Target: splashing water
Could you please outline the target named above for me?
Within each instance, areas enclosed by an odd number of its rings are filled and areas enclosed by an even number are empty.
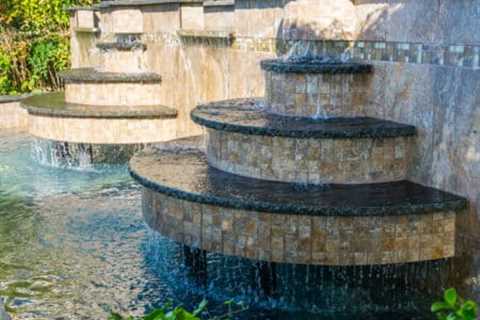
[[[111,307],[120,312],[138,315],[170,299],[190,309],[205,297],[209,300],[212,313],[219,314],[225,311],[223,301],[230,299],[247,303],[250,309],[237,319],[307,319],[311,320],[348,319],[428,319],[426,310],[433,294],[441,291],[417,290],[423,286],[429,289],[431,282],[444,286],[444,262],[380,267],[339,267],[335,268],[278,264],[274,265],[211,253],[206,254],[205,272],[197,272],[189,266],[184,247],[148,229],[144,224],[141,209],[141,190],[129,177],[125,166],[104,166],[101,170],[82,172],[40,166],[30,156],[31,138],[20,136],[0,136],[0,297],[4,299],[7,311],[19,319],[105,319]]]

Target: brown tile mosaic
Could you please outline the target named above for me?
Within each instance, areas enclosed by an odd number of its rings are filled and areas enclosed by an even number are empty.
[[[195,203],[167,196],[145,188],[143,194],[143,213],[148,224],[163,235],[181,243],[209,251],[245,257],[251,259],[287,263],[323,265],[357,265],[402,263],[441,259],[455,256],[455,212],[437,212],[429,214],[402,216],[344,217],[308,216],[256,212],[231,209]]]
[[[411,138],[405,137],[374,139],[304,139],[250,135],[207,129],[207,154],[209,163],[218,169],[243,176],[278,181],[308,183],[365,183],[394,181],[405,179],[411,154]]]
[[[369,75],[361,74],[302,74],[286,73],[266,72],[266,106],[270,112],[292,116],[298,116],[323,118],[330,117],[344,117],[365,116],[370,84]]]

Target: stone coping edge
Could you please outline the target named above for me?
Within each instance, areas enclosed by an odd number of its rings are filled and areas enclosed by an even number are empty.
[[[248,201],[244,201],[232,197],[211,195],[192,192],[166,186],[141,175],[136,172],[132,165],[134,159],[140,155],[136,154],[129,163],[128,168],[130,175],[140,184],[144,187],[159,193],[175,198],[191,202],[222,207],[236,209],[281,214],[312,216],[342,216],[349,217],[380,216],[398,216],[403,215],[426,214],[440,211],[463,210],[467,208],[468,204],[467,199],[451,194],[452,200],[425,204],[415,205],[410,204],[390,206],[381,208],[377,207],[368,207],[356,208],[337,206],[339,207],[316,207],[298,204],[286,204],[258,201],[252,200]],[[286,183],[282,182],[271,182],[272,186],[271,190],[275,190],[275,185]],[[308,186],[295,184],[290,185],[297,185],[302,188],[308,188]],[[221,171],[212,167],[208,170],[217,171]],[[256,179],[241,177],[243,179],[254,180]],[[424,188],[433,189],[433,188],[421,186]]]
[[[180,37],[187,38],[201,38],[216,39],[223,40],[221,39],[229,40],[229,41],[234,39],[235,37],[235,33],[230,31],[202,30],[195,30],[181,29],[177,31],[177,33]]]
[[[28,111],[29,115],[65,118],[105,119],[175,119],[178,113],[175,109],[160,105],[156,106],[104,106],[86,105],[70,104],[65,102],[63,92],[55,92],[31,97],[22,101],[21,106]],[[41,98],[52,99],[51,105],[42,105]],[[62,103],[64,108],[59,107]],[[48,104],[48,101],[44,103]]]
[[[309,138],[332,139],[369,138],[388,138],[416,136],[417,131],[414,126],[396,123],[392,121],[382,120],[366,117],[350,118],[332,118],[325,121],[346,121],[353,120],[362,121],[377,120],[386,124],[395,124],[395,127],[385,128],[370,128],[366,126],[362,128],[347,128],[339,127],[338,130],[332,129],[315,129],[309,130],[301,128],[283,128],[264,126],[255,126],[244,124],[229,123],[227,120],[223,122],[204,118],[201,114],[202,107],[208,107],[208,105],[200,105],[191,111],[191,118],[193,122],[204,127],[216,130],[251,135],[293,138],[305,139]],[[305,121],[305,125],[308,125],[308,121],[314,121],[313,119],[303,118],[298,118],[280,115],[269,115],[265,114],[265,116],[269,116],[278,120],[286,122],[291,121]],[[257,112],[261,115],[261,111]]]
[[[31,94],[24,94],[22,95],[0,95],[0,104],[7,103],[9,103],[21,101],[33,95]]]
[[[205,0],[118,0],[114,1],[105,1],[100,3],[93,6],[93,8],[98,9],[106,9],[114,7],[125,7],[146,6],[150,5],[171,4],[202,4]]]
[[[73,69],[66,71],[60,72],[59,75],[64,81],[66,83],[161,83],[161,76],[155,73],[122,73],[102,72],[89,68],[83,68],[81,69]]]
[[[344,63],[311,63],[313,64],[305,63],[292,63],[284,61],[280,59],[261,60],[261,68],[264,70],[279,73],[302,73],[325,74],[368,74],[373,72],[373,65],[369,64],[352,62]]]
[[[145,51],[147,48],[146,44],[137,42],[97,42],[96,47],[102,50],[112,50],[127,51],[139,49]]]

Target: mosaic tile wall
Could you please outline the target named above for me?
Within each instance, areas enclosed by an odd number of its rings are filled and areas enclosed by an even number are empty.
[[[163,235],[180,243],[210,251],[261,260],[288,263],[324,265],[358,265],[399,263],[440,259],[455,256],[455,213],[451,212],[404,216],[350,217],[316,217],[243,211],[218,207],[185,201],[144,189],[143,200],[143,211],[148,224]]]
[[[316,54],[338,55],[342,54],[346,57],[368,61],[382,61],[453,66],[476,69],[480,69],[480,45],[438,45],[410,42],[369,41],[359,40],[354,41],[336,40],[281,39],[277,38],[251,37],[233,37],[229,43],[231,48],[236,50],[247,51],[272,53],[276,55],[282,55],[292,51],[293,47],[300,48],[309,46]],[[143,35],[145,40],[152,42],[161,42],[165,41],[171,44],[181,42],[177,35],[165,33],[147,33]],[[190,39],[189,45],[215,46],[219,45],[212,34],[209,38]]]
[[[65,85],[65,98],[67,102],[79,104],[96,105],[128,105],[132,106],[139,105],[162,105],[160,97],[159,99],[158,91],[161,90],[161,83],[140,83],[71,83]]]
[[[266,95],[267,106],[270,112],[287,115],[295,116],[318,117],[343,117],[366,116],[365,107],[368,103],[370,78],[369,75],[337,74],[339,75],[321,74],[301,74],[287,73],[265,72],[266,84]]]
[[[385,182],[405,179],[411,156],[411,148],[412,138],[404,137],[381,139],[300,139],[252,135],[248,135],[208,129],[207,151],[209,163],[218,169],[239,175],[277,181],[309,183],[358,183]]]
[[[167,141],[176,138],[176,119],[112,119],[90,118],[67,118],[30,115],[29,120],[30,124],[29,129],[29,133],[37,137],[52,140],[82,143],[119,144],[130,144],[147,143]]]
[[[28,112],[21,107],[19,102],[13,102],[9,103],[0,103],[0,129],[13,129],[22,131],[27,130],[28,124]]]

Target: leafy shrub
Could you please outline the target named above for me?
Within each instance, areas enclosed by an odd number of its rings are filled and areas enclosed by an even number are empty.
[[[140,318],[135,318],[132,316],[124,317],[121,315],[113,312],[107,320],[203,320],[230,320],[236,314],[243,312],[247,309],[242,303],[236,303],[231,300],[227,301],[224,303],[228,308],[228,312],[223,315],[210,317],[208,313],[207,306],[208,302],[204,299],[195,309],[194,311],[190,312],[185,309],[181,306],[173,307],[171,303],[167,303],[162,307],[153,311],[149,314]],[[201,317],[203,314],[205,317]]]
[[[69,15],[64,8],[79,5],[89,5],[98,0],[0,0],[0,95],[27,92],[37,89],[57,89],[60,85],[56,73],[69,67],[70,53],[68,30],[69,26]]]
[[[439,301],[434,303],[431,307],[431,311],[436,315],[439,320],[476,320],[478,315],[478,306],[474,301],[470,300],[465,300],[459,296],[454,288],[450,288],[445,291],[443,297],[443,301]]]

